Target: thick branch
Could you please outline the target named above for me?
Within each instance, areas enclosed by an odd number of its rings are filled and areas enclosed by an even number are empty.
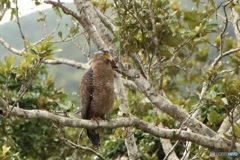
[[[149,82],[143,77],[137,73],[136,74],[136,70],[132,69],[124,72],[124,73],[134,81],[140,91],[144,93],[153,104],[158,108],[172,117],[181,122],[185,122],[184,121],[189,115],[188,113],[182,110],[177,106],[172,104],[169,100],[156,93],[150,86],[151,86]],[[195,132],[201,133],[207,135],[214,136],[218,134],[209,128],[197,120],[193,118],[191,118],[187,121],[186,125]],[[87,66],[77,62],[64,59],[57,59],[57,58],[54,60],[47,60],[46,63],[53,64],[66,64],[72,66],[74,66],[78,68],[81,67],[85,68]],[[14,54],[21,55],[21,52],[17,51],[14,50]]]
[[[119,74],[116,74],[115,83],[115,90],[117,97],[121,102],[121,106],[120,104],[119,109],[122,113],[123,114],[125,114],[129,112],[129,107],[128,102],[125,91],[122,80]],[[132,159],[135,160],[140,159],[135,141],[134,133],[133,128],[128,127],[124,129],[126,130],[125,142],[127,149],[129,157],[130,160]]]
[[[181,122],[181,123],[184,122],[186,126],[187,126],[193,131],[204,135],[208,135],[212,137],[217,135],[217,133],[212,130],[208,127],[196,119],[191,117],[187,112],[181,109],[176,105],[172,104],[169,100],[165,98],[155,91],[154,88],[152,88],[150,83],[135,70],[134,69],[130,69],[130,70],[124,72],[124,74],[133,80],[137,86],[140,91],[145,94],[148,99],[159,109],[165,113],[166,113],[177,120]],[[188,121],[184,121],[189,117]]]
[[[84,18],[89,17],[89,19],[94,27],[95,27],[102,39],[107,46],[110,46],[111,44],[111,38],[108,31],[104,25],[101,20],[98,16],[97,12],[95,11],[98,9],[94,9],[94,7],[90,1],[86,0],[80,0],[82,1],[78,1],[79,5],[82,5],[81,9],[81,13],[79,14],[83,15]],[[76,0],[75,3],[77,2]]]
[[[64,117],[56,115],[47,111],[37,110],[26,110],[19,108],[14,107],[9,116],[15,116],[26,119],[37,119],[46,120],[50,122],[56,123],[57,125],[64,126],[80,128],[82,127],[91,129],[96,128],[112,128],[125,127],[134,126],[138,129],[151,134],[158,137],[177,140],[190,141],[194,143],[198,144],[210,149],[214,149],[216,151],[230,151],[231,147],[231,142],[227,140],[227,141],[222,139],[212,138],[195,133],[190,132],[176,129],[167,129],[161,128],[153,124],[148,123],[138,118],[131,116],[125,117],[121,117],[114,120],[104,121],[99,121],[99,122],[88,120],[79,119],[75,119],[68,117]],[[5,113],[11,109],[4,100],[0,98],[0,107]],[[237,144],[236,152],[240,153],[240,145]]]

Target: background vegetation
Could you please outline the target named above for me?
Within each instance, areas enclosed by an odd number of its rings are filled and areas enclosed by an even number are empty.
[[[237,31],[233,16],[239,16],[239,4],[234,1],[220,1],[209,0],[199,1],[193,0],[188,4],[184,1],[180,2],[175,0],[105,1],[95,1],[90,3],[109,19],[114,27],[107,31],[111,36],[116,58],[120,63],[135,69],[149,82],[154,90],[188,113],[219,134],[232,142],[231,151],[235,151],[236,147],[239,142],[240,130],[239,122],[240,92],[240,78],[239,74],[240,64],[240,51]],[[77,93],[79,82],[83,70],[60,64],[56,66],[45,62],[58,57],[86,63],[96,49],[91,40],[78,21],[55,6],[53,9],[27,16],[20,19],[20,27],[13,21],[0,26],[0,35],[3,40],[20,52],[15,52],[10,49],[1,41],[0,50],[0,97],[6,101],[9,105],[26,109],[34,109],[45,110],[63,116],[67,115],[73,118],[81,118],[73,113],[79,108]],[[19,117],[6,115],[1,112],[0,131],[0,159],[98,159],[102,157],[85,147],[92,148],[85,134],[79,138],[81,128],[63,127],[51,122],[44,120],[23,119]],[[164,143],[161,138],[133,127],[133,132],[140,159],[165,159],[168,152],[163,149],[169,144],[176,156],[181,159],[210,159],[210,152],[216,150],[203,147],[196,143],[188,146],[186,142],[175,138],[171,139],[170,144]],[[168,129],[181,129],[186,130],[178,120],[156,108],[153,102],[142,92],[124,82],[128,106],[127,112],[147,122],[152,123]],[[121,128],[115,129],[100,129],[102,146],[97,152],[106,159],[113,159],[128,158],[127,146],[125,140],[127,133],[126,129]],[[113,119],[119,117],[119,107],[122,103],[121,99],[116,98],[114,107],[109,117]],[[18,17],[17,10],[9,6],[10,1],[1,1],[1,7],[11,9],[13,17]],[[121,71],[122,78],[128,82],[132,80]],[[65,5],[77,12],[75,4]],[[22,38],[21,29],[24,34],[25,39]],[[226,126],[225,121],[229,122]]]

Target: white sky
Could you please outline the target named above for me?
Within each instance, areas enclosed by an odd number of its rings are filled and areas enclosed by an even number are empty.
[[[36,8],[35,3],[35,1],[33,0],[18,0],[19,14],[20,17],[32,13],[36,11],[40,11],[48,8],[51,8],[52,6],[51,4],[47,4],[43,3],[42,4],[37,6]],[[1,24],[3,24],[9,21],[10,20],[10,16],[11,12],[10,9],[4,16],[0,23]],[[62,2],[66,3],[73,2],[73,0],[59,0]],[[39,2],[43,2],[43,0],[39,0]],[[14,3],[12,7],[14,7],[15,9]],[[51,0],[54,1],[58,1],[56,0]]]

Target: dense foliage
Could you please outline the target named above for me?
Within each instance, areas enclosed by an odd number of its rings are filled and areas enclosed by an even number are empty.
[[[228,52],[239,47],[233,32],[227,27],[232,27],[227,18],[225,12],[230,12],[235,6],[234,2],[224,5],[212,0],[202,2],[193,0],[191,6],[182,7],[177,0],[135,0],[95,1],[91,3],[103,13],[113,13],[112,20],[114,25],[113,42],[117,47],[119,59],[139,70],[142,75],[151,82],[151,85],[163,95],[186,111],[191,112],[198,110],[196,118],[217,132],[225,119],[229,117],[232,129],[223,135],[234,142],[239,142],[240,132],[240,125],[234,121],[234,115],[240,112],[240,77],[239,73],[240,61],[240,52],[233,52],[221,57]],[[54,38],[64,39],[62,30],[55,37],[49,36],[35,45],[25,41],[28,50],[22,54],[20,61],[15,61],[15,55],[7,56],[0,63],[0,96],[10,105],[17,106],[24,109],[37,109],[46,110],[57,114],[70,115],[75,118],[80,118],[72,113],[78,108],[79,104],[71,98],[73,93],[66,94],[63,89],[55,86],[55,80],[48,73],[44,60],[52,60],[59,48],[55,47]],[[85,134],[79,137],[81,130],[67,127],[63,127],[42,120],[22,119],[5,115],[0,117],[0,159],[77,159],[81,158],[88,159],[99,158],[91,152],[77,148],[66,142],[70,140],[81,145],[90,147]],[[151,103],[142,93],[126,87],[128,101],[131,113],[145,121],[161,125],[166,128],[180,128],[181,124],[163,112],[156,111]],[[114,159],[126,156],[127,152],[124,142],[125,130],[121,128],[111,129],[100,129],[102,145],[98,152],[107,159]],[[135,129],[134,135],[141,159],[161,159],[165,157],[160,139],[150,134]],[[190,157],[196,156],[202,159],[209,159],[209,150],[194,144],[191,148]],[[178,141],[175,150],[177,156],[181,157],[186,147],[185,141]],[[78,24],[69,29],[69,39],[77,36],[81,29]],[[116,119],[120,101],[116,100],[114,108],[109,116]],[[57,17],[61,17],[60,9],[54,8]],[[8,0],[0,2],[10,8]],[[13,7],[11,16],[16,16],[16,11]],[[218,17],[217,13],[222,14],[224,18]],[[72,24],[77,24],[76,20],[72,19]],[[206,85],[204,92],[201,90]],[[177,140],[172,140],[173,144]]]

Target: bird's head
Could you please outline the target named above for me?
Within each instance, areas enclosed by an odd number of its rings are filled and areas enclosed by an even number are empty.
[[[110,64],[113,69],[116,69],[117,68],[116,63],[114,60],[113,55],[112,57],[111,53],[108,52],[110,51],[99,50],[101,51],[97,51],[99,52],[94,53],[92,61],[100,61],[98,60],[103,61],[106,63]]]
[[[108,62],[113,61],[113,58],[111,54],[107,51],[99,50],[101,51],[99,51],[95,53],[94,52],[93,59],[98,60],[103,60],[104,62]]]

